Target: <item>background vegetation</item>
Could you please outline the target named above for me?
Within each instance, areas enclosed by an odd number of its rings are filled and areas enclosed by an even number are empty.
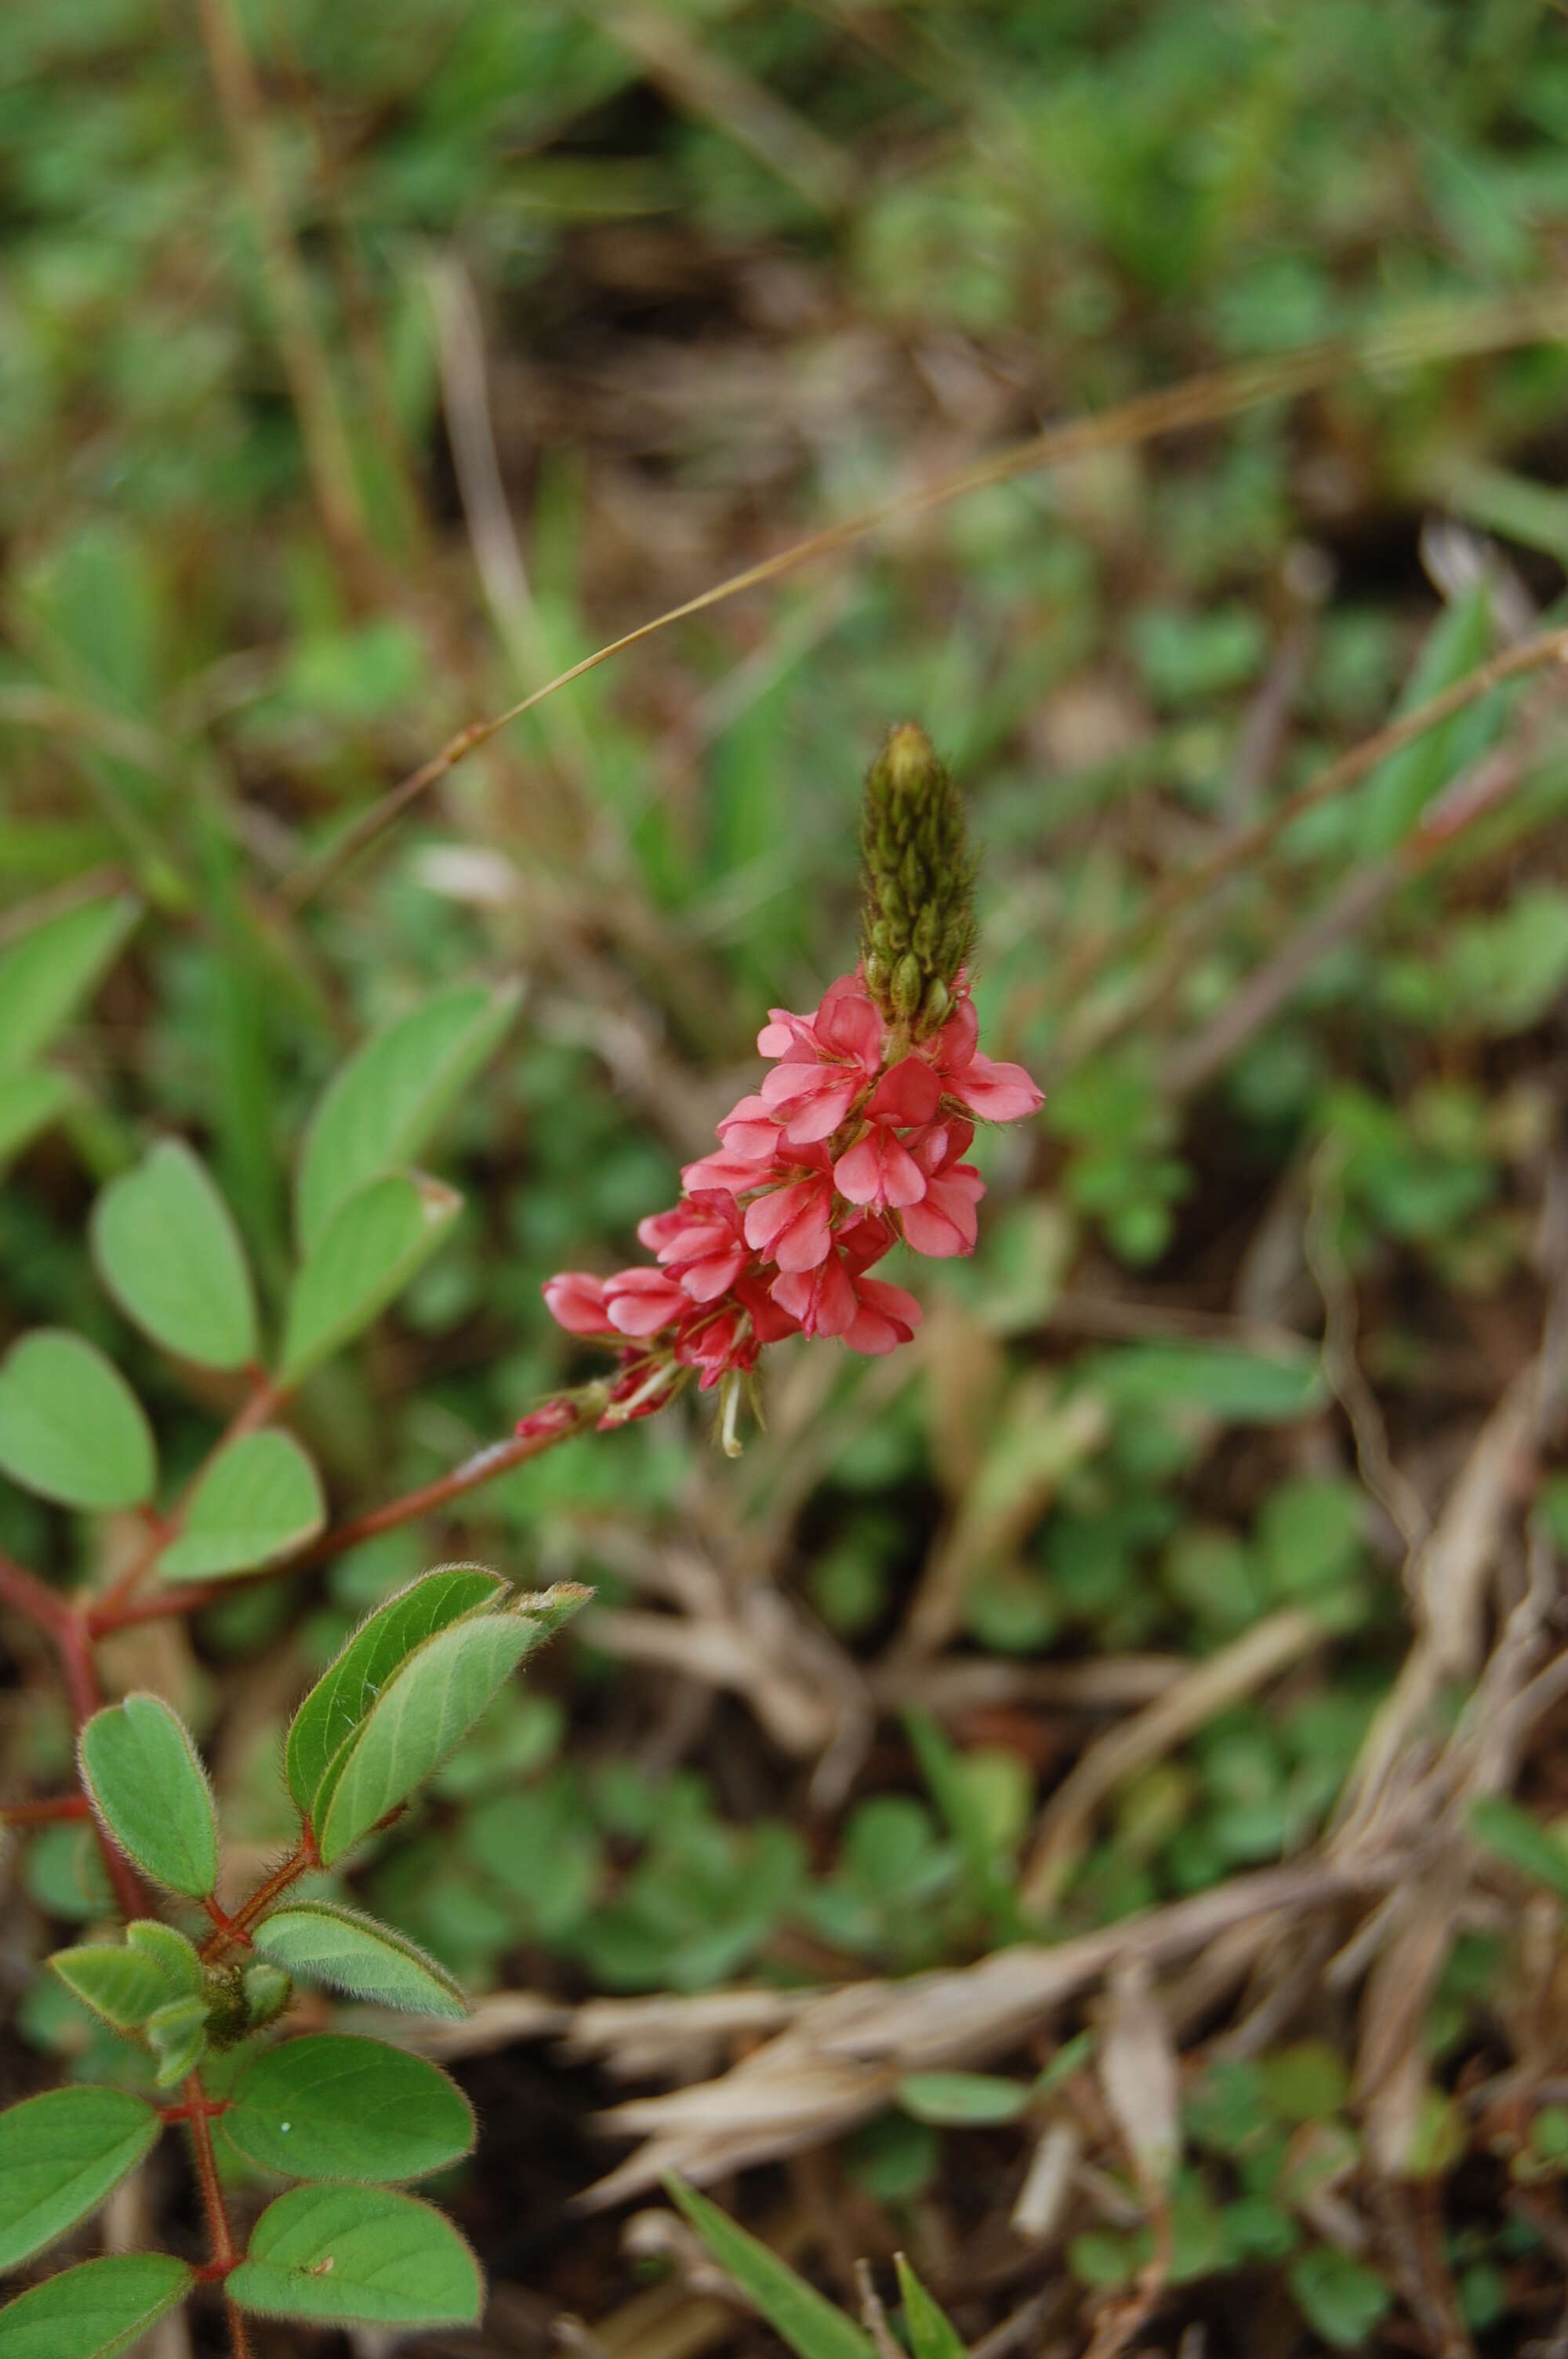
[[[273,1313],[287,1267],[287,1179],[308,1111],[347,1050],[438,984],[522,978],[514,1030],[453,1112],[438,1166],[468,1200],[450,1241],[358,1354],[313,1378],[294,1410],[342,1517],[443,1473],[587,1364],[538,1299],[553,1268],[616,1266],[746,1077],[762,1010],[807,1005],[851,956],[858,775],[891,720],[928,727],[965,783],[984,855],[978,994],[991,1038],[1048,1088],[1040,1123],[984,1142],[989,1214],[974,1263],[922,1268],[923,1336],[885,1364],[795,1345],[772,1355],[768,1432],[731,1468],[684,1412],[553,1454],[332,1564],[116,1638],[113,1678],[163,1692],[198,1726],[253,1868],[287,1838],[277,1745],[300,1690],[368,1603],[444,1557],[596,1585],[599,1602],[373,1857],[354,1887],[490,2000],[434,2039],[479,2108],[479,2154],[438,2188],[492,2274],[484,2332],[408,2348],[668,2359],[779,2348],[648,2190],[673,2164],[855,2312],[863,2256],[899,2332],[898,2248],[979,2353],[1563,2352],[1568,2124],[1561,1948],[1568,1725],[1558,1709],[1567,1214],[1568,774],[1557,681],[1530,646],[1563,617],[1568,37],[1544,0],[400,0],[323,9],[297,0],[63,0],[0,16],[0,894],[16,930],[75,894],[134,895],[141,919],[49,1066],[64,1079],[0,1191],[0,1321],[75,1325],[135,1375],[176,1479],[211,1444],[232,1397],[135,1340],[93,1278],[84,1223],[95,1190],[170,1128],[200,1145],[241,1219]],[[16,1840],[5,1861],[6,2096],[107,2069],[86,2015],[31,1970],[104,1907],[81,1828]],[[387,808],[406,773],[600,645],[818,531],[892,505],[888,519],[631,647]],[[48,1665],[7,1625],[0,1775],[8,1796],[64,1775],[70,1726]],[[69,1583],[112,1580],[136,1533],[61,1516],[0,1484],[0,1546]],[[1379,761],[1353,754],[1376,730],[1498,659],[1497,684]],[[1101,425],[953,498],[915,495],[1080,415]],[[200,2244],[193,2198],[171,2164],[135,2196],[174,2249]],[[347,2348],[290,2328],[264,2351]]]

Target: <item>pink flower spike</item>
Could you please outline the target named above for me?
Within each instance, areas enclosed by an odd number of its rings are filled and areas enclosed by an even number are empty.
[[[946,1258],[972,1253],[978,1234],[977,1204],[985,1192],[984,1182],[973,1166],[959,1164],[928,1181],[925,1195],[920,1202],[906,1208],[902,1215],[904,1237],[913,1250],[929,1257]]]
[[[689,1306],[682,1288],[659,1269],[637,1266],[616,1273],[605,1282],[606,1309],[612,1329],[621,1334],[640,1338],[650,1336],[679,1317]]]
[[[546,1304],[555,1321],[570,1333],[586,1336],[608,1335],[616,1332],[608,1313],[604,1283],[586,1273],[565,1271],[545,1281],[542,1290]]]
[[[845,1332],[856,1315],[857,1302],[854,1286],[837,1253],[830,1252],[820,1266],[809,1271],[782,1273],[773,1282],[771,1291],[774,1301],[795,1320],[808,1338],[818,1334],[838,1335]]]
[[[773,1156],[780,1139],[779,1120],[762,1096],[755,1094],[743,1097],[716,1128],[728,1155],[750,1161],[764,1161]]]
[[[749,1205],[744,1217],[745,1241],[758,1252],[770,1253],[783,1271],[803,1271],[814,1268],[827,1256],[830,1246],[831,1184],[826,1174],[799,1180],[759,1196]]]
[[[718,1192],[740,1197],[763,1184],[768,1175],[766,1166],[721,1150],[682,1168],[682,1184],[689,1194]]]
[[[920,1304],[906,1290],[887,1282],[863,1277],[854,1282],[857,1313],[842,1338],[849,1348],[871,1356],[887,1353],[910,1340],[923,1321]]]
[[[910,1055],[885,1071],[866,1108],[871,1117],[889,1121],[902,1127],[926,1124],[936,1114],[941,1085],[930,1064],[918,1056]]]
[[[1017,1063],[997,1060],[977,1051],[949,1083],[950,1092],[983,1119],[997,1122],[1013,1121],[1036,1113],[1044,1103],[1044,1095],[1025,1069]]]
[[[890,1126],[873,1121],[862,1136],[838,1158],[834,1167],[834,1183],[849,1202],[882,1209],[888,1206],[906,1207],[918,1202],[926,1192],[926,1176]]]

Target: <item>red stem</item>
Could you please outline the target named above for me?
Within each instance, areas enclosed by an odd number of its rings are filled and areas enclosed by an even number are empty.
[[[254,1574],[157,1590],[143,1598],[116,1602],[108,1594],[85,1609],[87,1625],[92,1637],[137,1623],[188,1614],[233,1594],[241,1581],[270,1578],[306,1570],[333,1559],[367,1539],[442,1508],[461,1496],[596,1424],[604,1406],[601,1397],[572,1404],[573,1421],[546,1431],[516,1435],[481,1450],[451,1472],[330,1532],[286,1561],[257,1569]]]
[[[283,1890],[320,1862],[312,1830],[305,1827],[296,1851],[250,1894],[234,1913],[226,1916],[211,1898],[204,1904],[218,1929],[201,1947],[203,1960],[219,1954],[231,1940],[249,1944],[249,1927]]]
[[[27,1570],[5,1557],[0,1557],[0,1599],[58,1642],[71,1614],[70,1603]]]
[[[0,1822],[12,1826],[22,1827],[85,1819],[91,1815],[91,1806],[85,1795],[79,1793],[71,1795],[5,1805],[0,1805]]]

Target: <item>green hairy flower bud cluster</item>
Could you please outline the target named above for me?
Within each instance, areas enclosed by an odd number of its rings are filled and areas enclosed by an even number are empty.
[[[953,1008],[956,978],[970,954],[976,931],[972,909],[975,864],[967,848],[962,798],[925,732],[914,723],[894,727],[868,772],[862,810],[863,903],[861,961],[867,990],[887,1020],[906,1025],[915,1039],[936,1029]]]

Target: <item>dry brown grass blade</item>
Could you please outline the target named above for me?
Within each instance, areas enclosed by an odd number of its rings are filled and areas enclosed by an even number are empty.
[[[1358,342],[1334,340],[1195,377],[1173,387],[1138,397],[1100,415],[1069,421],[792,543],[600,647],[490,720],[473,722],[356,820],[332,847],[284,886],[290,908],[301,907],[460,760],[548,698],[603,663],[677,623],[851,546],[887,526],[904,522],[980,490],[1108,450],[1217,422],[1271,400],[1295,397],[1354,373],[1378,374],[1426,361],[1556,340],[1568,332],[1568,294],[1545,288],[1482,304],[1426,306]],[[1367,767],[1483,693],[1494,679],[1465,692],[1466,682],[1409,716],[1375,740]],[[1497,679],[1535,668],[1526,658],[1532,641]],[[1317,780],[1318,799],[1363,774],[1357,767],[1334,787]],[[1536,653],[1536,665],[1568,645],[1564,632],[1550,653]]]
[[[1022,1879],[1020,1897],[1025,1914],[1037,1917],[1050,1908],[1087,1847],[1095,1812],[1119,1783],[1161,1758],[1219,1712],[1303,1658],[1322,1641],[1323,1631],[1307,1613],[1287,1607],[1263,1620],[1209,1659],[1192,1668],[1144,1710],[1104,1735],[1085,1753],[1045,1806]]]
[[[1152,1971],[1193,1956],[1236,1926],[1282,1912],[1327,1908],[1379,1890],[1411,1867],[1410,1846],[1402,1843],[1374,1854],[1267,1871],[1053,1947],[1022,1946],[997,1951],[971,1966],[921,1975],[902,1984],[876,1980],[812,1997],[792,2023],[719,2079],[622,2104],[600,2118],[602,2129],[643,2136],[644,2144],[582,2198],[586,2208],[602,2208],[649,2189],[668,2169],[700,2182],[839,2136],[889,2103],[906,2072],[991,2061],[1045,2024],[1055,2010],[1121,1964],[1141,1961]]]

